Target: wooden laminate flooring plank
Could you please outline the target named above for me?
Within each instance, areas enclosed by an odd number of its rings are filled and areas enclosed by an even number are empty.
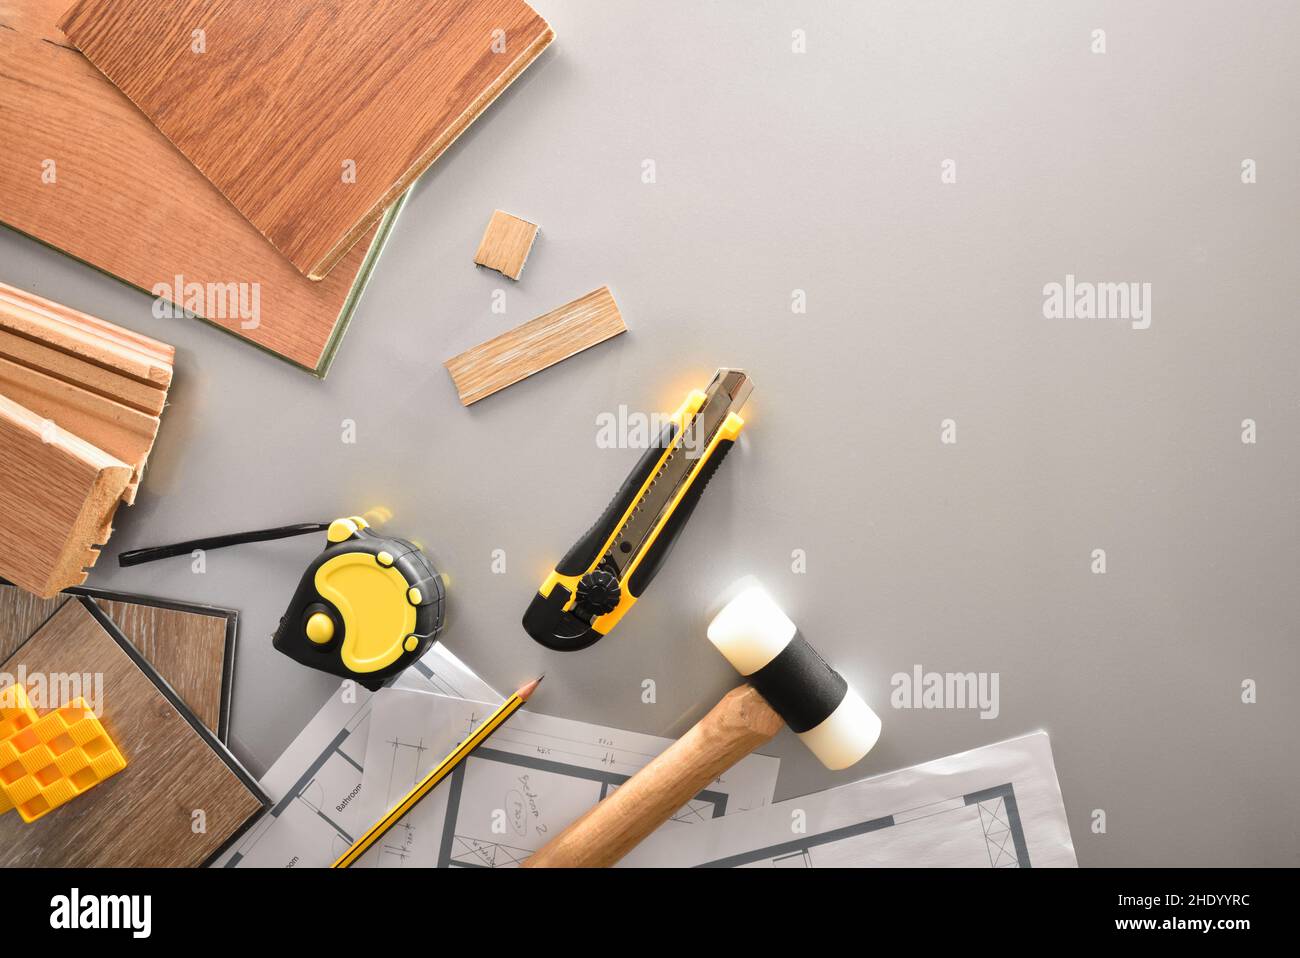
[[[463,404],[467,406],[579,352],[626,331],[626,326],[607,285],[444,362]]]
[[[400,4],[357,0],[265,2],[261,0],[78,0],[59,22],[68,37],[304,275],[322,278],[382,213],[547,46],[554,36],[548,24],[522,0],[409,0]],[[203,31],[200,50],[194,30]]]
[[[36,822],[26,825],[14,814],[0,816],[0,866],[131,867],[189,867],[201,865],[239,834],[267,804],[267,799],[229,753],[165,689],[112,624],[82,596],[66,603],[1,668],[12,676],[24,671],[33,705],[42,713],[57,703],[47,701],[56,683],[46,680],[45,701],[40,700],[39,676],[83,677],[78,692],[88,700],[128,762],[123,771]],[[66,677],[57,684],[66,692],[72,683]],[[192,827],[201,811],[203,830]]]
[[[157,294],[224,329],[322,376],[327,370],[400,205],[395,203],[379,225],[366,233],[321,283],[307,280],[271,246],[135,107],[69,43],[55,24],[68,5],[62,0],[8,0],[0,5],[0,193],[0,222],[144,291]]]
[[[0,534],[0,575],[38,596],[47,597],[86,580],[85,570],[99,558],[96,546],[108,540],[112,518],[133,473],[132,467],[0,394]]]

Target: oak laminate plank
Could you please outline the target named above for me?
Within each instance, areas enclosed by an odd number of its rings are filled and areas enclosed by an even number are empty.
[[[165,302],[176,302],[207,321],[321,376],[327,370],[396,214],[396,206],[346,254],[329,276],[320,282],[309,281],[287,262],[109,81],[69,44],[55,23],[67,7],[63,0],[7,0],[0,8],[0,206],[0,222],[148,293],[156,290]],[[256,291],[256,317],[239,315],[237,292],[242,287],[251,306]]]
[[[347,0],[318,3],[294,0],[78,0],[59,23],[68,37],[304,275],[323,278],[381,214],[550,43],[551,27],[522,0],[409,0],[399,3]],[[196,48],[195,29],[203,30],[201,51]]]
[[[98,559],[97,545],[106,541],[111,531],[111,519],[133,473],[132,467],[0,394],[0,505],[0,575],[38,596],[49,598],[62,589],[84,582],[87,568]]]
[[[626,327],[610,290],[607,285],[448,360],[444,364],[451,376],[463,405],[467,406],[590,347],[626,331]]]
[[[91,676],[89,694],[85,694],[128,763],[124,770],[32,824],[25,824],[14,814],[0,816],[0,866],[123,867],[192,867],[204,863],[244,829],[268,802],[226,750],[157,684],[150,669],[129,652],[129,643],[91,612],[87,599],[78,597],[64,604],[1,668],[12,676],[22,667],[27,676]],[[32,702],[42,714],[49,702]],[[201,811],[203,829],[192,827]]]

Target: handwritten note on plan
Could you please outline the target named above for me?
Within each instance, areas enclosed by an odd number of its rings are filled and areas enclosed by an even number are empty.
[[[668,739],[537,714],[526,708],[518,712],[370,850],[355,867],[514,867],[672,743]],[[496,707],[491,704],[406,689],[386,689],[373,698],[363,784],[356,814],[370,823],[377,820]],[[726,814],[760,808],[772,801],[779,765],[777,758],[751,754],[685,805],[656,833],[681,831]]]

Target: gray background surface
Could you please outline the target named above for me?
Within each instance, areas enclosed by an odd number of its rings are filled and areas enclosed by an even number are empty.
[[[124,511],[90,584],[236,607],[242,614],[232,736],[235,752],[260,774],[337,685],[273,652],[268,639],[318,539],[211,552],[203,576],[182,560],[120,571],[118,550],[388,506],[396,533],[421,540],[451,579],[447,645],[502,691],[545,670],[538,711],[666,735],[680,734],[737,680],[702,636],[710,602],[733,579],[753,572],[884,717],[882,742],[859,767],[833,775],[782,732],[780,799],[1042,728],[1048,729],[1082,865],[1300,864],[1298,571],[1300,143],[1300,9],[1289,3],[612,3],[536,0],[558,41],[418,183],[324,383],[199,322],[152,319],[149,298],[9,231],[0,231],[0,278],[176,344],[177,379],[138,504]],[[598,413],[668,410],[721,364],[747,367],[757,383],[742,444],[725,465],[654,587],[615,634],[582,654],[551,654],[525,637],[517,620],[544,573],[609,499],[638,453],[596,448]],[[459,406],[442,360],[607,282],[632,331],[467,410]],[[1041,288],[1065,278],[1153,284],[1153,325],[1044,319]],[[890,676],[924,669],[1000,673],[1000,715],[890,709]],[[497,206],[543,226],[520,284],[471,265],[484,224]],[[940,444],[942,419],[957,420],[957,445]],[[1242,159],[1258,161],[1258,184],[1241,184]],[[1108,574],[1090,573],[1092,549],[1107,550]],[[1258,704],[1240,702],[1243,679],[1258,681]],[[1241,443],[1242,419],[1258,421],[1258,443]],[[1090,53],[1092,29],[1105,29],[1108,53]],[[957,184],[939,182],[945,158],[957,160]],[[791,313],[792,290],[806,290],[807,314]],[[1090,832],[1092,810],[1106,810],[1107,833]],[[645,678],[657,681],[657,704],[640,702]],[[806,30],[807,53],[791,52],[792,30]],[[342,420],[356,421],[357,443],[341,443]],[[793,549],[806,550],[807,573],[791,572]],[[506,289],[507,314],[490,311],[495,289]],[[492,574],[492,550],[505,550],[507,573]],[[642,160],[655,160],[658,182],[642,183]]]

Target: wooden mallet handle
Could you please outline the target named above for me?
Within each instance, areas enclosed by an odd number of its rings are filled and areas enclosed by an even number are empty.
[[[715,779],[759,746],[770,740],[785,723],[752,686],[745,685],[731,691],[703,718],[681,738],[523,863],[523,867],[611,867]]]

